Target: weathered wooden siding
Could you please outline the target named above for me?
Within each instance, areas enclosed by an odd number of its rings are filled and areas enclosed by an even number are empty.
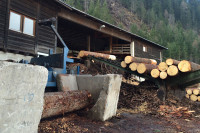
[[[140,57],[154,59],[158,61],[160,60],[160,51],[162,50],[154,46],[146,44],[146,43],[138,41],[134,41],[135,43],[134,42],[135,46],[135,55],[136,57]],[[147,52],[144,52],[143,50],[143,46],[146,46],[147,48]]]
[[[8,30],[7,45],[7,49],[9,50],[13,50],[21,52],[31,53],[34,54],[35,52],[35,36],[31,36],[23,34],[24,33],[17,32],[10,30]],[[34,0],[10,0],[10,10],[12,10],[21,14],[27,16],[31,18],[36,19],[37,15],[37,2]]]
[[[3,48],[4,43],[5,31],[6,17],[6,6],[7,6],[6,2],[7,4],[6,0],[0,0],[0,48]]]
[[[26,16],[36,20],[35,33],[36,31],[35,36],[32,36],[26,35],[22,33],[14,31],[8,29],[7,42],[6,48],[9,50],[12,50],[27,53],[36,54],[36,52],[41,52],[48,53],[49,49],[55,48],[55,36],[51,29],[47,27],[42,27],[37,24],[38,20],[43,19],[45,19],[58,16],[57,15],[57,10],[55,5],[56,4],[51,1],[46,2],[45,0],[10,0],[10,9],[8,10],[12,10]],[[6,0],[1,0],[0,3],[0,11],[4,11],[4,12],[0,14],[0,43],[0,47],[4,45],[1,42],[7,40],[3,38],[5,34],[4,29],[6,28],[3,28],[6,20]]]
[[[55,35],[52,30],[48,27],[44,26],[39,26],[38,29],[38,44],[37,42],[38,47],[38,51],[41,52],[48,53],[49,49],[53,49],[55,48],[55,44],[56,38],[55,40]],[[41,0],[40,3],[40,9],[39,20],[44,19],[52,18],[53,17],[57,17],[57,10],[54,2],[50,1]]]

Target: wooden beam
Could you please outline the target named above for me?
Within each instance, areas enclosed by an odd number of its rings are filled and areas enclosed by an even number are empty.
[[[105,25],[105,28],[101,28],[100,30],[100,28],[103,24],[100,23],[86,17],[82,15],[80,15],[71,11],[63,9],[60,9],[62,10],[58,13],[58,17],[59,16],[63,18],[73,22],[89,28],[99,32],[113,36],[129,42],[131,42],[131,35],[130,35],[127,33],[122,32],[119,30],[111,27],[107,25]]]

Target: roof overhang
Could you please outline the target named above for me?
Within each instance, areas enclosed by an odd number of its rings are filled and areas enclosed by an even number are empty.
[[[169,49],[156,43],[146,39],[142,37],[127,31],[116,26],[99,19],[86,13],[71,6],[67,4],[61,0],[55,0],[55,1],[69,10],[70,11],[63,11],[58,15],[69,20],[85,26],[94,30],[96,30],[103,33],[108,34],[115,37],[121,37],[119,38],[129,42],[133,41],[134,39],[139,40],[140,40],[158,47],[162,49],[168,50],[166,49]],[[102,25],[104,25],[110,28],[104,28],[102,29],[98,28]],[[72,13],[74,14],[71,14]],[[74,16],[76,17],[73,17]]]

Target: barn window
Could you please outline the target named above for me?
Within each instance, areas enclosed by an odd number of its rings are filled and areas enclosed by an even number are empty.
[[[35,20],[21,14],[17,13],[13,11],[10,11],[10,16],[9,29],[15,31],[23,33],[29,35],[34,36],[35,34]]]
[[[147,52],[147,46],[143,46],[143,52]]]
[[[11,11],[10,14],[10,18],[9,29],[16,31],[21,32],[22,17],[23,16],[19,14]]]
[[[29,18],[24,16],[24,22],[23,33],[26,34],[33,36],[34,36],[35,22],[35,20]]]

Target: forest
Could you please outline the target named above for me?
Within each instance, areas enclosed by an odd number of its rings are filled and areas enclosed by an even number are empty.
[[[114,0],[120,3],[123,7],[127,8],[130,12],[136,15],[141,22],[143,26],[139,26],[133,21],[130,30],[131,32],[155,42],[161,45],[170,48],[164,52],[164,58],[173,58],[178,60],[182,60],[184,59],[199,63],[200,63],[200,22],[200,0]],[[68,4],[81,10],[86,12],[91,15],[113,24],[116,24],[115,20],[112,16],[108,4],[108,0],[63,0]]]

